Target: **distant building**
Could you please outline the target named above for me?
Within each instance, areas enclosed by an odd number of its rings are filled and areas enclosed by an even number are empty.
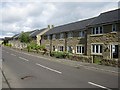
[[[25,32],[26,34],[27,32],[32,40],[32,42],[36,43],[36,44],[40,45],[41,44],[40,40],[41,42],[41,35],[48,31],[50,29],[47,28],[43,28],[45,29],[37,30],[39,29],[36,30]],[[27,44],[20,42],[19,38],[21,33],[14,35],[11,39],[10,41],[9,39],[9,43],[13,46],[12,47],[21,49],[22,48],[28,47],[27,46]]]

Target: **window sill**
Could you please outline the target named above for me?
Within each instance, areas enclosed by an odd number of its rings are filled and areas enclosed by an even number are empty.
[[[109,33],[115,33],[116,35],[117,31],[113,31]]]
[[[60,39],[58,40],[63,41],[65,39]]]
[[[68,37],[68,39],[72,39],[74,37]]]
[[[81,39],[86,37],[78,37],[78,39]]]
[[[89,36],[102,36],[104,34],[92,34]]]
[[[91,55],[102,55],[102,53],[91,53]]]
[[[84,53],[83,53],[77,53],[75,54],[84,55]]]

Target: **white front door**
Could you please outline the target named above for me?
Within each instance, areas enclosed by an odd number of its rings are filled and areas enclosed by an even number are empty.
[[[118,58],[118,44],[114,44],[110,45],[110,57],[113,58]]]

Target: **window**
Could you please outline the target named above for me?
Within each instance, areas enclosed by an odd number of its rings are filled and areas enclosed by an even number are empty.
[[[53,46],[53,51],[55,51],[55,46]]]
[[[67,37],[69,38],[73,37],[73,33],[72,32],[68,32]]]
[[[47,38],[46,34],[43,38],[44,38],[45,41]]]
[[[46,45],[46,49],[49,50],[50,50],[50,45]]]
[[[84,31],[80,31],[79,33],[79,37],[85,37],[85,32]]]
[[[53,33],[52,39],[56,39],[56,35],[54,34]]]
[[[102,45],[98,44],[93,44],[91,48],[92,53],[99,53],[97,54],[102,53]]]
[[[116,29],[116,24],[113,24],[112,27],[112,32],[118,31]]]
[[[72,53],[72,47],[71,46],[67,46],[67,51],[70,53]]]
[[[48,34],[47,39],[50,40],[50,35],[49,36]]]
[[[113,45],[115,44],[111,45],[111,50],[112,58],[118,58],[119,53],[118,49],[118,45]]]
[[[63,51],[64,46],[63,48],[63,46],[58,46],[58,50],[61,51]]]
[[[80,54],[79,53],[81,54],[84,53],[84,46],[77,46],[76,49],[76,53]]]
[[[103,27],[101,25],[100,27],[96,27],[92,28],[92,34],[102,34],[103,32]]]
[[[60,39],[63,39],[64,38],[64,34],[62,32],[60,35]]]

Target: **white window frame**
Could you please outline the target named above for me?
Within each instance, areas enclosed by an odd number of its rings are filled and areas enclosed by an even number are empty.
[[[94,44],[91,44],[91,54],[101,54],[102,56],[103,50],[103,44],[95,44],[97,43]],[[96,48],[98,45],[98,52],[96,52]],[[100,51],[101,48],[100,47],[102,46],[102,52],[100,52],[101,50]],[[94,45],[95,49],[94,47],[94,53],[93,50],[93,45]]]
[[[76,54],[84,54],[85,52],[85,46],[83,45],[76,45]],[[81,51],[79,52],[77,52],[77,47],[80,47],[81,49]],[[83,50],[82,49],[84,48],[84,52],[82,52]]]
[[[63,45],[59,45],[58,47],[58,51],[61,51],[62,53],[61,47],[63,47],[63,52],[64,50],[64,46]]]
[[[50,50],[50,46],[51,45],[47,44],[45,46],[47,50]]]
[[[72,38],[73,36],[73,32],[68,32],[67,37],[68,38]]]
[[[92,30],[91,30],[92,32],[91,32],[93,35],[103,34],[103,26],[93,27]],[[102,33],[100,33],[101,29],[100,29],[102,27]],[[98,28],[98,33],[97,33],[97,28]],[[94,33],[93,33],[94,32]]]
[[[56,38],[56,34],[53,34],[52,39],[55,40]]]
[[[71,46],[67,46],[67,52],[69,52],[69,47],[71,47],[71,51],[72,49],[71,54],[73,51],[73,47]]]
[[[50,40],[50,35],[47,35],[47,39]]]
[[[112,24],[112,32],[116,32],[117,30],[116,24]],[[116,30],[113,30],[114,29]]]
[[[85,31],[79,31],[79,37],[85,37]]]
[[[60,39],[63,39],[64,37],[64,33],[60,33]]]

